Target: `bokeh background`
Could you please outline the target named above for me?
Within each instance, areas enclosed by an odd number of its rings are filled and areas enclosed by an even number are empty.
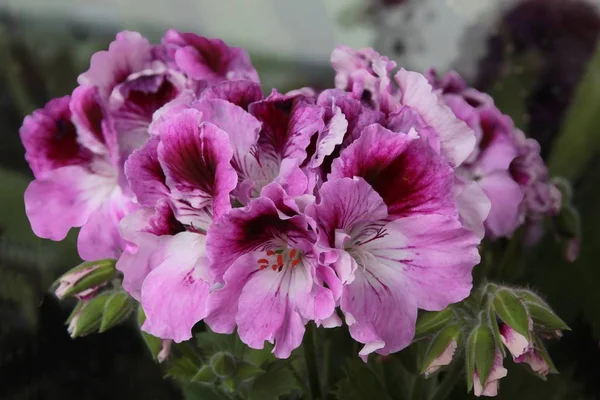
[[[574,201],[581,213],[583,233],[579,260],[567,264],[551,234],[537,247],[528,249],[518,268],[520,282],[540,291],[574,330],[549,348],[561,373],[544,383],[512,366],[502,385],[500,399],[600,399],[600,133],[600,0],[185,0],[0,0],[0,399],[180,399],[184,396],[172,382],[162,379],[161,369],[152,362],[134,328],[123,325],[104,334],[70,340],[63,323],[74,304],[57,301],[46,289],[63,272],[78,263],[73,232],[63,243],[52,243],[33,236],[24,212],[22,194],[32,176],[26,164],[18,132],[23,117],[53,98],[68,94],[75,88],[77,75],[88,68],[90,54],[106,47],[120,29],[138,30],[156,42],[168,27],[225,39],[229,44],[248,48],[267,93],[273,86],[284,90],[306,85],[325,87],[333,85],[333,73],[328,63],[331,50],[339,43],[357,47],[373,46],[406,68],[421,71],[432,65],[442,72],[455,68],[473,85],[490,93],[502,110],[513,117],[517,126],[539,141],[553,174],[567,177],[574,185]],[[459,383],[452,394],[452,398],[469,398]]]

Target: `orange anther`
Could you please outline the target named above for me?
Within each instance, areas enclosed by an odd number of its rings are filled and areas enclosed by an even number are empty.
[[[257,263],[260,264],[265,263],[263,264],[268,264],[269,262],[268,260],[263,258],[264,259],[261,259],[257,260]]]
[[[277,258],[277,263],[279,266],[283,266],[283,257],[282,255],[278,255]]]
[[[291,258],[295,258],[293,257],[295,256],[297,252],[296,249],[292,249],[289,254],[290,259]]]
[[[269,250],[266,252],[267,256],[271,256],[275,254],[275,252],[271,250]]]
[[[263,270],[266,269],[267,265],[261,265],[259,268],[259,270]]]
[[[298,265],[301,261],[301,259],[297,259],[293,261],[291,265],[292,267],[292,268]]]
[[[274,265],[271,266],[272,270],[274,271],[278,269],[279,267],[279,266],[274,264]]]

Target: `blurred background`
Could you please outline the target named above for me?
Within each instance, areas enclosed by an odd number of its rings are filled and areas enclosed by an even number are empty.
[[[407,69],[422,71],[432,65],[442,72],[455,68],[474,86],[491,94],[500,108],[514,119],[517,126],[539,141],[553,174],[567,177],[574,185],[574,200],[582,215],[583,233],[580,259],[567,264],[551,235],[526,254],[521,282],[541,292],[573,330],[549,349],[561,373],[544,383],[518,369],[509,367],[509,378],[502,381],[501,399],[600,399],[600,55],[600,0],[225,0],[0,0],[0,399],[179,399],[183,396],[152,361],[134,329],[123,325],[105,334],[70,340],[63,323],[74,304],[57,301],[46,289],[63,272],[79,263],[73,233],[64,242],[55,243],[35,238],[24,213],[23,192],[31,178],[18,133],[23,117],[53,98],[68,94],[75,88],[77,75],[87,69],[91,54],[106,47],[120,29],[137,30],[157,42],[167,28],[197,32],[249,50],[266,92],[276,86],[282,91],[305,85],[324,87],[333,86],[333,73],[328,63],[331,51],[338,43],[358,47],[372,46]],[[465,399],[463,386],[458,384],[453,397]]]

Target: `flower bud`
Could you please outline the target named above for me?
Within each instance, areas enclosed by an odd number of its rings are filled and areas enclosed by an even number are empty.
[[[424,359],[422,372],[428,377],[442,367],[450,364],[460,341],[461,332],[459,326],[454,324],[446,327],[433,339]]]
[[[210,366],[206,365],[203,365],[194,376],[192,379],[193,382],[211,383],[215,381],[217,378],[213,370]]]
[[[491,328],[487,324],[480,314],[480,322],[472,331],[469,336],[466,346],[466,357],[467,375],[468,389],[470,390],[475,383],[473,379],[479,382],[479,385],[485,386],[485,384],[494,367],[495,357],[498,357],[499,350],[495,342]]]
[[[528,341],[530,341],[530,319],[526,307],[513,290],[506,288],[502,288],[496,292],[494,296],[493,307],[499,318],[512,329],[524,337]]]
[[[55,282],[55,286],[58,285],[55,291],[55,295],[60,299],[74,295],[81,299],[87,299],[97,291],[99,287],[115,276],[116,272],[115,265],[116,261],[111,259],[106,259],[97,261],[85,262],[74,268],[63,275]]]
[[[554,331],[554,335],[559,337],[563,335],[559,332],[562,330],[568,330],[570,329],[566,323],[554,313],[549,305],[542,299],[534,293],[528,290],[520,290],[516,292],[523,301],[529,315],[534,324],[541,329],[548,331]]]
[[[110,295],[110,296],[106,301],[99,332],[102,333],[118,324],[127,318],[132,310],[133,306],[130,296],[125,291],[120,291]]]
[[[518,358],[530,350],[531,344],[527,337],[524,336],[517,332],[513,329],[507,324],[501,322],[499,329],[500,334],[502,342],[510,352],[514,359]]]
[[[491,369],[486,379],[482,381],[478,370],[476,368],[473,375],[474,387],[474,393],[476,397],[485,396],[492,397],[498,395],[499,384],[499,380],[507,375],[507,371],[502,364],[502,356],[500,351],[496,350]]]
[[[105,304],[109,297],[109,293],[104,293],[89,300],[81,300],[80,302],[71,315],[68,320],[68,327],[67,329],[72,338],[74,338],[87,335],[99,329],[101,324]]]
[[[254,378],[264,373],[265,371],[251,363],[245,361],[241,361],[238,366],[236,370],[235,377],[238,379],[242,380]]]
[[[235,359],[229,354],[224,352],[220,352],[213,355],[210,361],[211,366],[213,370],[216,375],[222,378],[231,376],[235,373],[236,365]]]

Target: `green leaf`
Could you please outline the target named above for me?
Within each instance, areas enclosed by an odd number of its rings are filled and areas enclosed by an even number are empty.
[[[145,332],[140,329],[140,332],[145,343],[150,352],[153,359],[157,362],[159,352],[161,351],[162,345],[162,340],[149,334]],[[141,328],[146,318],[143,308],[142,309],[141,304],[138,308],[138,314],[137,318],[138,326]]]
[[[381,381],[368,366],[368,365],[356,359],[352,359],[347,362],[345,370],[347,376],[338,383],[335,394],[339,400],[354,400],[373,399],[390,400],[390,397],[386,391]]]
[[[263,375],[259,376],[253,383],[250,389],[249,398],[251,400],[275,399],[279,396],[289,394],[300,389],[297,381],[293,373],[289,368],[287,360],[279,360],[270,364],[268,368]]]
[[[487,312],[489,326],[490,326],[494,339],[495,343],[497,343],[497,349],[499,349],[504,358],[506,354],[505,346],[502,345],[502,338],[499,329],[498,323],[494,309],[493,303],[490,303],[488,313]]]
[[[450,306],[443,310],[438,312],[425,312],[427,311],[420,312],[417,320],[415,334],[415,340],[419,339],[434,333],[443,327],[453,318],[454,314]]]
[[[167,376],[183,381],[192,381],[199,371],[201,370],[202,366],[198,365],[195,360],[189,357],[181,356],[182,357],[173,358],[169,361],[167,371]]]
[[[530,338],[529,325],[529,317],[526,308],[519,298],[511,291],[507,289],[502,289],[495,293],[493,304],[496,312],[500,318],[504,322],[517,332],[527,338]]]
[[[459,326],[455,324],[448,326],[441,331],[435,337],[432,341],[423,360],[422,364],[421,373],[425,373],[434,360],[440,356],[448,347],[452,341],[460,342],[461,331]]]
[[[120,291],[115,293],[108,298],[105,304],[101,323],[99,331],[101,333],[111,328],[125,320],[130,314],[133,308],[132,298],[125,291]]]
[[[571,180],[577,179],[588,165],[590,161],[600,150],[600,137],[597,133],[597,128],[600,124],[600,46],[588,64],[588,68],[580,82],[565,118],[562,129],[559,135],[554,141],[549,159],[549,167],[552,175],[559,175]]]

